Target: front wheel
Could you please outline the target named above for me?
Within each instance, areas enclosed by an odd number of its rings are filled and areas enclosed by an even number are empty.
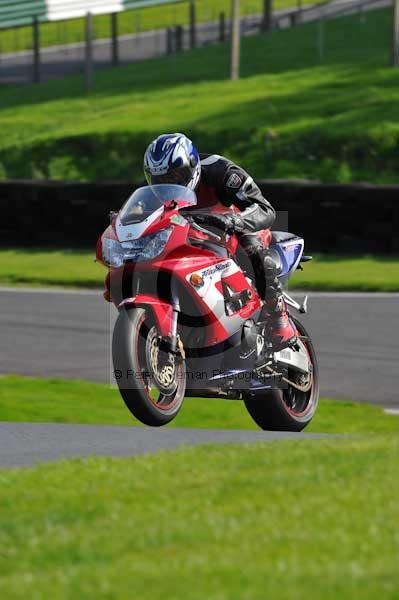
[[[186,373],[184,361],[173,356],[166,359],[159,350],[158,341],[159,335],[155,324],[142,308],[121,309],[114,329],[112,347],[112,353],[114,372],[119,389],[126,406],[135,417],[146,425],[157,427],[165,425],[175,418],[183,404],[186,385]]]
[[[303,391],[287,384],[284,389],[272,389],[260,392],[253,396],[248,395],[244,400],[247,410],[258,426],[264,430],[279,431],[290,431],[297,432],[301,431],[310,423],[317,409],[319,397],[319,374],[316,354],[312,342],[303,325],[297,319],[292,318],[296,326],[299,336],[304,338],[304,347],[308,354],[311,371],[308,382],[304,381],[304,376],[288,368],[287,379],[307,391]]]

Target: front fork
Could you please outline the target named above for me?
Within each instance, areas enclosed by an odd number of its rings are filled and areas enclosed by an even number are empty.
[[[175,359],[185,360],[184,348],[178,332],[178,321],[181,310],[178,296],[174,285],[172,282],[172,311],[173,309],[170,336],[166,337],[158,337],[158,343],[160,352],[159,357],[163,356],[162,362],[165,362],[165,366],[167,365],[174,364]]]

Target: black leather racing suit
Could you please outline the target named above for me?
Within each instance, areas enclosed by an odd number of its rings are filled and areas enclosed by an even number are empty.
[[[250,175],[243,169],[222,156],[201,154],[201,180],[197,190],[198,204],[197,208],[204,209],[208,207],[211,213],[211,207],[217,201],[227,207],[234,205],[241,211],[235,223],[235,231],[239,238],[240,244],[249,258],[255,275],[256,286],[261,297],[273,299],[282,292],[277,278],[278,272],[278,267],[255,233],[261,230],[268,229],[273,225],[276,215],[274,208],[263,196],[261,191]]]
[[[201,205],[201,195],[207,191],[200,188],[205,186],[214,193],[221,204],[228,206],[235,205],[240,211],[245,233],[251,233],[270,228],[275,220],[275,212],[272,206],[263,196],[261,191],[250,175],[243,169],[224,157],[216,155],[201,155],[201,183],[199,191],[199,205]]]

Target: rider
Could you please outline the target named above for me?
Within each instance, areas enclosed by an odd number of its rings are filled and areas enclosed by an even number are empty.
[[[280,283],[278,279],[279,267],[256,233],[261,230],[270,228],[275,220],[275,210],[263,196],[259,188],[251,177],[243,169],[220,155],[200,155],[191,141],[184,134],[162,134],[150,144],[144,156],[144,172],[149,185],[166,183],[183,185],[195,191],[198,198],[198,208],[210,209],[218,202],[227,207],[236,206],[240,212],[222,213],[212,212],[201,215],[201,222],[217,228],[228,233],[236,233],[243,248],[251,261],[255,275],[257,291],[264,301],[274,350],[276,351],[296,343],[296,329],[288,315]]]

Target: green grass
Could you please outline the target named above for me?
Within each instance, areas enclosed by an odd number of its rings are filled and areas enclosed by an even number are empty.
[[[316,255],[313,262],[304,265],[304,271],[296,273],[290,281],[290,287],[298,289],[305,289],[328,291],[355,291],[395,292],[399,291],[399,259],[395,257],[377,257],[373,256],[355,257],[342,257],[322,255]]]
[[[22,470],[0,470],[0,586],[3,598],[90,598],[146,600],[231,600],[262,600],[266,598],[296,600],[313,598],[359,600],[396,599],[399,582],[398,568],[399,548],[397,525],[399,521],[397,436],[384,435],[341,439],[194,448],[123,460],[97,458],[69,461]]]
[[[120,35],[124,35],[180,25],[187,25],[189,21],[189,4],[186,0],[176,4],[170,4],[126,11],[118,15],[118,27]],[[81,42],[85,40],[85,24],[83,19],[72,19],[66,21],[45,23],[40,26],[40,37],[42,47]],[[0,47],[2,53],[31,49],[33,45],[32,27],[21,27],[16,29],[0,30]],[[218,20],[220,12],[224,12],[228,19],[230,15],[230,0],[196,0],[196,10],[198,23]],[[109,15],[97,15],[93,17],[94,35],[96,39],[107,38],[111,36],[111,24]],[[241,0],[241,15],[247,15],[263,12],[263,0]],[[296,7],[298,0],[274,0],[274,10],[290,7]],[[315,3],[322,0],[314,0]]]
[[[94,263],[94,251],[12,249],[6,250],[0,248],[0,285],[59,286],[71,287],[102,288],[107,270],[99,264]],[[315,255],[314,261],[305,265],[303,272],[296,273],[290,281],[290,287],[298,289],[346,291],[355,290],[366,291],[399,292],[399,259],[395,257],[386,258],[369,256],[361,257],[345,257],[321,255]]]
[[[27,422],[43,422],[120,425],[140,425],[126,408],[117,390],[109,385],[77,381],[67,381],[59,379],[39,379],[16,376],[1,377],[0,398],[0,421]],[[341,401],[322,400],[316,416],[307,431],[332,433],[399,432],[399,418],[387,414],[378,407]],[[218,399],[194,399],[188,398],[178,416],[170,426],[175,427],[229,429],[258,429],[248,414],[243,403]]]
[[[199,447],[122,460],[98,458],[66,461],[27,469],[0,470],[0,588],[4,598],[90,598],[148,600],[183,598],[190,600],[262,600],[266,598],[296,600],[312,598],[373,600],[377,597],[397,599],[399,544],[397,524],[399,518],[398,489],[399,466],[397,461],[399,420],[372,406],[324,400],[308,431],[357,434],[352,437],[257,444]],[[105,385],[77,381],[47,380],[10,376],[0,379],[0,421],[45,422],[138,425],[124,407],[117,391]],[[173,426],[236,429],[256,429],[241,402],[188,399]]]
[[[41,178],[86,180],[111,179],[142,180],[142,155],[149,141],[160,132],[182,130],[193,138],[202,151],[223,153],[238,161],[256,177],[296,177],[336,181],[366,180],[378,183],[397,182],[397,150],[399,143],[399,70],[388,68],[389,58],[391,11],[383,10],[326,22],[326,47],[325,63],[320,62],[317,49],[318,25],[310,24],[267,35],[254,36],[243,40],[242,79],[238,82],[227,81],[228,45],[215,46],[158,60],[97,73],[95,90],[91,95],[84,92],[82,78],[76,77],[23,88],[0,89],[0,178]]]
[[[8,250],[0,249],[0,284],[5,285],[54,286],[97,288],[102,288],[107,270],[99,264],[94,262],[95,256],[95,247],[92,251],[84,250],[78,251],[74,250],[22,249],[12,249]]]

